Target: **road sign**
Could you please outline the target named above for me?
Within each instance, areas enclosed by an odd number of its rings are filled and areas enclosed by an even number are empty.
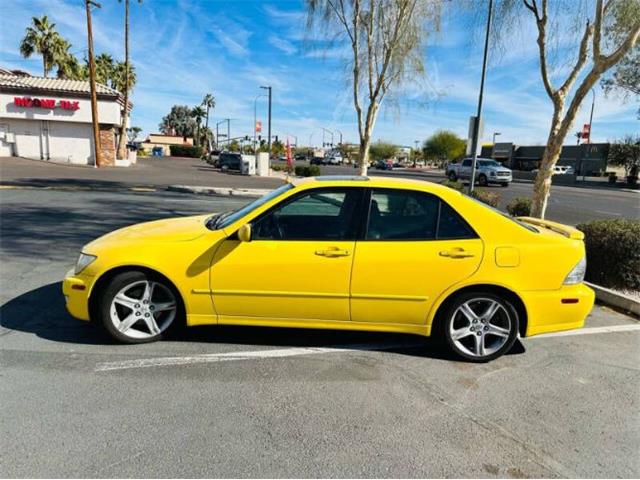
[[[262,122],[260,121],[256,121],[255,127],[255,131],[258,132],[258,133],[262,131]]]
[[[590,124],[584,124],[583,126],[582,133],[581,135],[583,139],[587,139],[590,138]]]

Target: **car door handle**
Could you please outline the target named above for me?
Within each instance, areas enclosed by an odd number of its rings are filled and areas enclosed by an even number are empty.
[[[440,251],[439,254],[441,256],[451,258],[465,258],[474,257],[475,253],[468,251],[463,250],[465,249],[451,249],[453,250],[448,250]]]
[[[328,257],[332,257],[349,256],[350,254],[351,253],[347,250],[339,249],[328,249],[324,250],[317,250],[315,251],[315,255]]]

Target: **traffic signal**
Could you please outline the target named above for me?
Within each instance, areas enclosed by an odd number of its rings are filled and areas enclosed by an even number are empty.
[[[275,142],[278,142],[278,135],[275,135]]]
[[[245,135],[244,140],[247,141],[249,140],[249,136],[247,135]]]

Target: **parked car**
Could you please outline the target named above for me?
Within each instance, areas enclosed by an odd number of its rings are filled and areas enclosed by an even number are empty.
[[[315,156],[310,160],[310,164],[313,165],[324,165],[326,164],[325,157],[319,157]]]
[[[499,184],[506,188],[512,180],[512,171],[502,165],[498,162],[492,159],[476,158],[476,164],[475,181],[482,186],[486,186],[490,184]],[[447,166],[446,175],[451,181],[462,180],[470,180],[472,167],[472,159],[467,158],[458,163],[452,163]]]
[[[576,172],[574,172],[574,168],[571,166],[561,165],[557,165],[553,167],[553,175],[572,175]],[[539,169],[535,169],[531,171],[533,172],[531,173],[536,173],[540,170]]]
[[[394,167],[392,162],[384,160],[379,160],[374,163],[373,167],[376,169],[381,170],[392,170]]]
[[[514,219],[448,187],[424,181],[402,179],[340,176],[313,178],[285,184],[240,209],[224,213],[161,220],[125,227],[84,245],[74,270],[62,282],[66,307],[73,317],[102,324],[115,339],[129,344],[160,340],[170,328],[181,324],[252,325],[304,328],[369,330],[440,336],[459,357],[476,362],[490,361],[509,351],[517,338],[582,327],[594,303],[594,292],[583,283],[586,266],[584,234],[573,227],[531,217]]]
[[[294,157],[295,160],[298,161],[302,161],[306,160],[306,155],[302,154],[296,154]]]
[[[240,171],[242,163],[242,156],[240,153],[230,152],[223,152],[219,155],[218,164],[219,168],[223,170],[234,170]]]
[[[325,163],[329,165],[338,165],[342,163],[342,157],[334,155],[330,156],[326,156],[325,159]]]

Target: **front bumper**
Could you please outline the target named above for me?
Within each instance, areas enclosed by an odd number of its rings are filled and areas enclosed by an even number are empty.
[[[489,176],[487,181],[494,183],[511,183],[513,178],[511,174],[507,175],[503,175],[505,176],[499,175]]]
[[[74,275],[73,269],[66,274],[62,286],[62,290],[65,298],[65,302],[67,310],[72,316],[78,319],[87,321],[90,319],[89,314],[89,294],[94,279],[93,277],[80,274]]]
[[[526,337],[541,334],[580,328],[584,326],[585,320],[594,305],[595,295],[593,290],[582,283],[577,285],[567,285],[555,291],[537,291],[523,292],[521,296],[527,310],[528,317]]]

